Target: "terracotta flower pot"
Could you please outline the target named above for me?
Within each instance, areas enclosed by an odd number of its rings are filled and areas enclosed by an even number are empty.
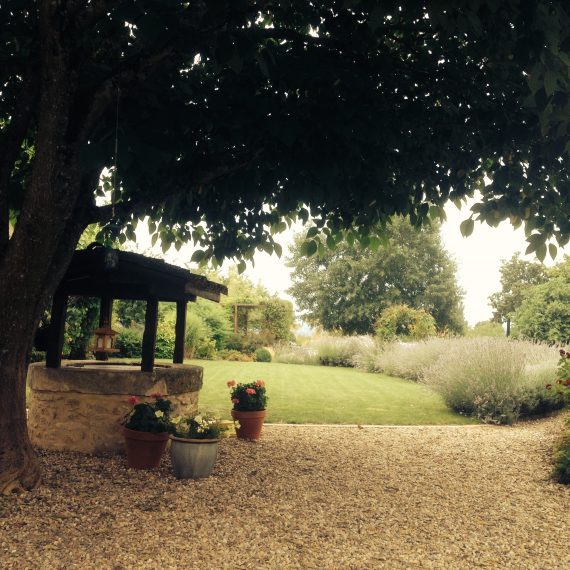
[[[132,468],[141,469],[146,469],[155,468],[159,465],[167,444],[169,437],[169,432],[155,433],[145,432],[129,429],[123,426],[123,433],[125,440],[128,466]]]
[[[172,444],[171,442],[170,452],[174,474],[177,478],[182,479],[192,478],[193,479],[209,477],[213,468],[217,457],[219,439],[194,439],[182,438],[171,436]]]
[[[238,438],[255,441],[259,439],[266,414],[266,410],[252,411],[243,411],[231,410],[231,415],[234,420],[239,422],[240,427],[236,428],[236,434]]]

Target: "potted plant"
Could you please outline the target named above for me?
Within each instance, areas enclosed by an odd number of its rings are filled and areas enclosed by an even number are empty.
[[[236,383],[235,380],[231,380],[226,383],[231,391],[230,395],[233,406],[231,414],[236,426],[236,434],[238,438],[256,441],[255,440],[259,439],[266,414],[266,406],[268,398],[266,394],[265,384],[263,380],[259,380],[249,383]]]
[[[227,429],[218,418],[208,414],[199,414],[192,417],[179,417],[174,419],[175,430],[174,434],[170,436],[172,441],[170,451],[175,476],[180,479],[190,478],[194,479],[208,477],[211,473],[217,457],[219,440]]]
[[[128,466],[132,468],[143,469],[158,467],[168,441],[170,433],[175,429],[170,419],[170,414],[172,410],[172,403],[160,393],[156,393],[149,396],[155,400],[142,402],[137,396],[130,396],[129,401],[133,406],[132,410],[123,418],[122,422],[126,448]]]

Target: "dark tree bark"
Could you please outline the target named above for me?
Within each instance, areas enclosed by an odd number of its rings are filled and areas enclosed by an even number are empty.
[[[76,87],[73,83],[73,74],[69,73],[69,54],[65,50],[58,26],[52,25],[57,10],[61,10],[60,4],[46,1],[40,4],[41,63],[42,71],[40,78],[41,92],[38,113],[38,128],[34,166],[26,196],[13,236],[6,245],[0,260],[0,314],[2,318],[0,330],[0,492],[6,493],[33,488],[40,480],[39,466],[27,433],[25,390],[28,359],[37,325],[48,300],[53,293],[70,261],[77,242],[88,221],[87,216],[90,200],[82,198],[83,191],[93,183],[93,175],[82,179],[79,163],[80,142],[74,134],[80,131],[69,119],[72,99]]]

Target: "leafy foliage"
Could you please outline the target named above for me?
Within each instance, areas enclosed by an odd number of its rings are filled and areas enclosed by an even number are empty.
[[[254,382],[236,384],[235,380],[229,380],[226,385],[230,388],[230,398],[232,402],[234,411],[257,411],[266,409],[268,399],[266,392],[265,384],[263,380],[258,380]]]
[[[546,389],[546,381],[554,376],[555,364],[550,347],[526,342],[510,341],[505,338],[475,338],[471,339],[446,339],[447,348],[432,365],[423,371],[423,382],[439,393],[453,410],[470,415],[489,423],[512,423],[522,416],[527,416],[561,408],[564,404],[553,392]]]
[[[416,340],[420,340],[435,335],[436,331],[435,321],[432,316],[422,309],[413,309],[404,305],[393,305],[383,310],[375,325],[375,334],[384,340],[390,341],[399,338],[404,339],[408,338]]]
[[[556,447],[554,457],[555,466],[554,467],[554,475],[555,479],[564,484],[570,484],[570,421],[567,421],[566,428],[559,441]]]
[[[206,413],[199,413],[193,416],[183,416],[172,419],[175,426],[174,436],[187,439],[219,439],[227,430],[227,426],[214,416]]]
[[[467,331],[466,336],[471,337],[501,337],[505,336],[505,332],[501,324],[491,321],[482,321],[477,323],[471,328]]]
[[[548,278],[545,266],[539,263],[522,260],[517,252],[509,261],[503,261],[500,270],[502,291],[493,294],[489,298],[490,304],[493,310],[493,318],[495,322],[500,323],[510,319],[521,304],[523,300],[525,291],[531,287],[545,282]]]
[[[373,332],[375,322],[384,309],[395,304],[404,304],[416,309],[424,309],[433,316],[439,329],[448,329],[454,332],[462,332],[464,327],[463,310],[461,299],[462,292],[457,285],[454,264],[442,246],[437,224],[418,231],[405,219],[396,218],[385,228],[385,243],[375,251],[353,243],[339,243],[334,251],[307,258],[303,255],[303,237],[297,236],[289,264],[293,269],[292,278],[293,284],[289,291],[300,309],[305,311],[304,319],[328,331],[339,329],[348,334]]]
[[[535,286],[527,290],[524,300],[514,315],[516,326],[516,334],[526,338],[553,343],[570,344],[570,257],[566,257],[565,261],[550,269],[548,273],[549,278],[547,282]]]
[[[145,320],[146,304],[144,301],[130,300],[116,300],[113,306],[114,311],[119,322],[123,327],[130,327],[134,325],[144,325]]]
[[[132,396],[128,399],[133,405],[132,409],[123,419],[122,424],[127,428],[133,430],[153,433],[174,432],[174,427],[171,421],[170,415],[172,411],[172,402],[160,394],[154,394],[150,396],[154,401],[139,402],[139,398]]]
[[[260,348],[255,351],[255,361],[258,362],[271,362],[272,358],[271,354],[268,349],[264,348]]]

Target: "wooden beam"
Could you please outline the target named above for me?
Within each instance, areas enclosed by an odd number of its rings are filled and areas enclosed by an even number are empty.
[[[176,305],[175,341],[175,345],[173,359],[173,364],[182,364],[184,359],[184,350],[186,326],[187,303],[184,301],[178,301]]]
[[[109,296],[102,296],[100,302],[99,323],[99,327],[112,326],[112,317],[113,299]],[[107,361],[109,357],[108,353],[104,352],[95,352],[95,356],[96,360],[101,361]]]
[[[64,339],[65,322],[68,298],[66,295],[56,291],[52,303],[51,318],[49,334],[47,343],[46,360],[46,367],[55,368],[59,368],[61,365],[62,351]]]
[[[158,298],[154,296],[148,299],[147,301],[145,317],[145,326],[143,335],[142,350],[141,371],[146,372],[152,372],[154,368],[155,351],[158,320]]]

